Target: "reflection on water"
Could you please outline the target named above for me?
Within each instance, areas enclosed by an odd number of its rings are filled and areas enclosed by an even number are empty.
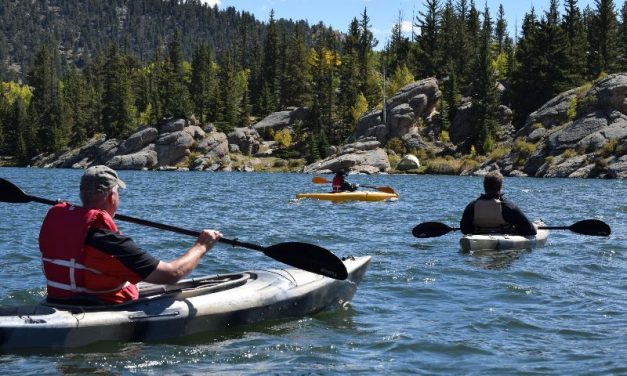
[[[531,249],[525,250],[516,249],[512,250],[475,250],[468,252],[460,252],[460,254],[467,255],[469,258],[468,263],[476,267],[484,269],[501,269],[510,267],[513,262],[521,257],[525,253],[531,252]]]

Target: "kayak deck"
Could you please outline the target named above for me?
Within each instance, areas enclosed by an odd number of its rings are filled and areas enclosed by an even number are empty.
[[[344,259],[348,274],[347,280],[337,280],[298,269],[257,270],[239,273],[185,280],[173,285],[155,285],[140,283],[140,297],[138,301],[111,306],[86,306],[52,305],[45,302],[35,305],[0,308],[0,351],[43,349],[49,350],[80,347],[103,342],[155,341],[169,340],[201,333],[222,330],[231,327],[311,314],[351,300],[368,267],[370,256]]]
[[[507,234],[496,234],[466,235],[460,239],[460,246],[462,251],[467,252],[475,250],[497,250],[520,249],[528,249],[538,247],[545,244],[549,235],[549,231],[545,229],[537,229],[537,234],[533,236],[526,236]],[[538,221],[533,223],[537,228],[545,224]]]
[[[338,192],[332,193],[328,192],[302,193],[296,195],[297,200],[306,198],[331,201],[335,202],[352,201],[367,201],[371,202],[398,199],[399,195],[396,193],[391,193],[376,191],[358,191],[350,192]]]

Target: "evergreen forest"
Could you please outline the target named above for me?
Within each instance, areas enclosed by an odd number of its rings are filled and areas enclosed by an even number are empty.
[[[514,127],[521,127],[528,115],[559,93],[615,72],[627,72],[627,1],[595,0],[593,6],[582,9],[576,0],[551,0],[547,12],[529,9],[516,36],[509,35],[504,9],[478,6],[474,0],[423,0],[421,10],[412,21],[415,33],[408,35],[401,31],[402,17],[392,29],[390,40],[382,47],[374,37],[367,7],[342,30],[296,20],[275,19],[273,10],[263,22],[246,12],[203,5],[199,0],[4,0],[0,2],[0,155],[15,157],[23,166],[37,154],[54,152],[81,145],[95,134],[104,133],[109,138],[124,139],[145,125],[173,117],[193,117],[226,133],[237,127],[247,127],[271,113],[294,106],[308,108],[312,115],[289,135],[287,155],[301,156],[312,162],[323,157],[329,146],[347,142],[360,116],[374,108],[381,108],[384,101],[409,82],[436,76],[443,92],[439,105],[441,131],[446,131],[463,97],[472,97],[473,152],[487,154],[495,148],[498,106],[503,103],[514,111]],[[505,96],[498,93],[497,82],[507,88]]]

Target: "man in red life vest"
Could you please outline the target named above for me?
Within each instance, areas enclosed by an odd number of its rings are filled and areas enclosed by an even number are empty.
[[[475,200],[468,204],[464,211],[460,224],[461,231],[465,234],[476,234],[495,233],[516,234],[526,236],[535,235],[537,231],[534,225],[514,203],[504,197],[501,192],[504,178],[499,171],[492,171],[485,175],[483,183],[485,193]]]
[[[222,236],[220,232],[206,229],[201,232],[196,241],[183,255],[169,262],[158,259],[138,247],[131,238],[123,235],[118,231],[113,219],[120,202],[119,189],[125,188],[125,184],[111,168],[101,165],[88,168],[80,180],[80,195],[83,207],[79,207],[63,202],[52,207],[45,218],[40,231],[39,242],[44,271],[47,281],[48,300],[52,302],[66,302],[70,304],[114,304],[138,299],[138,290],[135,284],[141,281],[158,284],[169,284],[174,283],[191,273],[202,258]]]
[[[337,172],[332,181],[332,192],[337,193],[335,192],[353,191],[358,190],[356,189],[360,186],[356,184],[352,184],[345,180],[346,171],[342,169]]]

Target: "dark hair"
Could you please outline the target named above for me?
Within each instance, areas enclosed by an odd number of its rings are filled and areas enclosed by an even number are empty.
[[[483,181],[484,189],[486,194],[496,194],[501,193],[502,186],[504,178],[502,174],[498,170],[494,170],[486,174]]]

